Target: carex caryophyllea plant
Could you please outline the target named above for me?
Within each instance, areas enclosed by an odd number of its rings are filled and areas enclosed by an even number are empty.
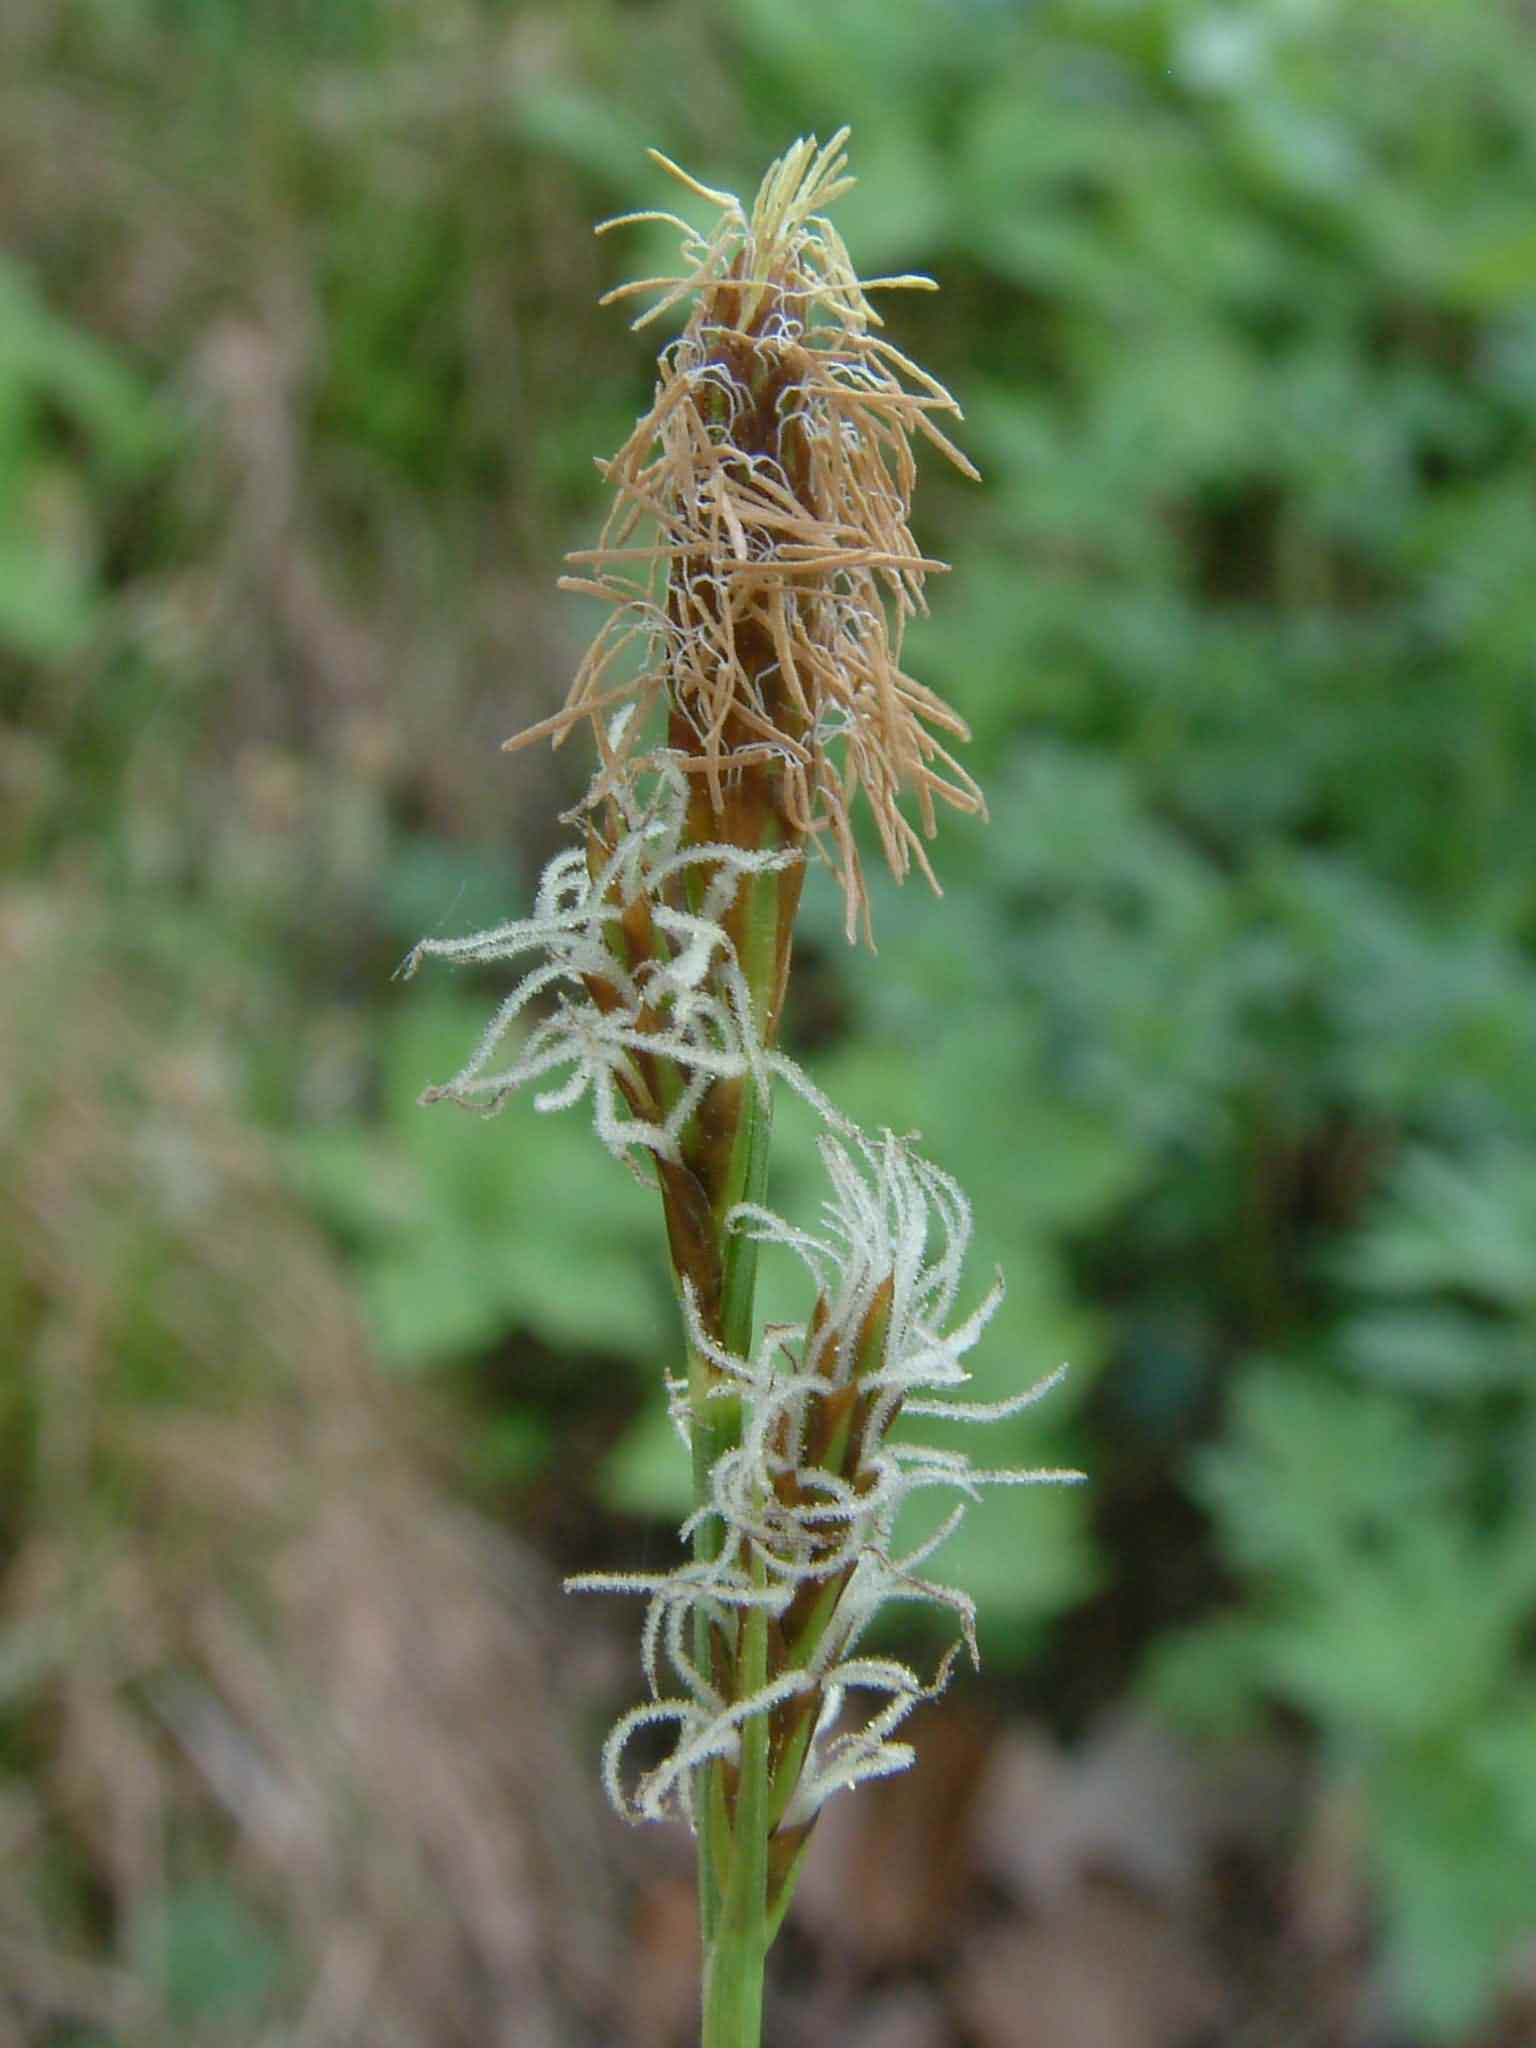
[[[756,2048],[764,1963],[819,1808],[831,1793],[911,1763],[897,1726],[946,1682],[955,1649],[927,1676],[865,1646],[874,1616],[892,1600],[937,1604],[974,1661],[974,1614],[965,1595],[927,1576],[928,1563],[981,1485],[1076,1479],[1076,1473],[989,1470],[921,1440],[923,1418],[993,1421],[1039,1397],[1055,1376],[997,1405],[966,1403],[966,1359],[999,1299],[1001,1282],[967,1310],[961,1292],[971,1213],[958,1186],[902,1137],[856,1131],[777,1047],[807,857],[825,855],[844,893],[850,939],[871,923],[853,818],[860,794],[897,877],[915,861],[929,878],[936,801],[979,814],[982,795],[947,747],[967,733],[952,708],[901,669],[902,631],[933,569],[908,530],[916,438],[974,475],[937,421],[959,412],[949,394],[883,338],[870,290],[931,285],[910,275],[860,282],[825,211],[848,188],[841,132],[825,148],[803,139],[770,169],[751,209],[655,159],[718,216],[706,235],[671,213],[624,216],[671,223],[683,237],[680,270],[609,294],[652,298],[637,327],[687,305],[686,326],[662,351],[653,405],[604,469],[615,501],[599,543],[564,582],[611,607],[561,712],[508,745],[590,724],[599,765],[574,822],[580,842],[549,865],[532,916],[458,940],[422,942],[409,957],[523,965],[464,1070],[426,1095],[493,1110],[528,1083],[543,1111],[589,1102],[598,1137],[659,1192],[680,1308],[682,1369],[667,1376],[673,1416],[694,1460],[688,1559],[669,1572],[589,1575],[580,1586],[641,1595],[647,1701],[621,1718],[604,1749],[604,1782],[625,1815],[689,1820],[698,1845],[706,2048]],[[772,1099],[779,1082],[797,1088],[820,1114],[829,1191],[818,1220],[798,1228],[765,1205]],[[755,1273],[760,1245],[785,1246],[805,1267],[806,1311],[798,1326],[755,1327]],[[903,1551],[900,1511],[913,1494],[936,1487],[957,1497],[934,1535]],[[657,1724],[672,1744],[660,1761],[629,1768],[630,1737]]]

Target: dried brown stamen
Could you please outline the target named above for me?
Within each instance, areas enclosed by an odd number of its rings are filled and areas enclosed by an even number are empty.
[[[644,762],[657,737],[650,712],[667,706],[667,744],[683,753],[717,814],[744,781],[758,784],[756,808],[774,814],[782,841],[826,840],[847,900],[850,937],[869,906],[849,812],[862,790],[892,871],[900,878],[914,861],[934,881],[922,842],[936,831],[935,802],[981,814],[982,794],[939,737],[967,738],[963,719],[900,667],[904,621],[924,606],[924,577],[944,565],[920,553],[908,526],[915,469],[910,436],[919,432],[970,476],[974,469],[933,422],[934,411],[959,412],[948,392],[874,331],[880,321],[822,208],[847,188],[841,134],[822,150],[803,142],[769,172],[749,217],[738,202],[659,162],[723,213],[708,243],[670,215],[683,232],[690,268],[678,277],[642,280],[608,296],[661,292],[639,325],[691,295],[695,306],[683,335],[662,354],[653,405],[603,471],[618,496],[597,547],[576,552],[563,586],[603,598],[612,608],[558,713],[507,743],[514,747],[591,722],[601,756],[592,799]],[[614,682],[614,669],[640,647],[640,674]],[[903,795],[915,798],[917,825],[899,809]],[[927,279],[891,278],[880,285],[923,285]]]

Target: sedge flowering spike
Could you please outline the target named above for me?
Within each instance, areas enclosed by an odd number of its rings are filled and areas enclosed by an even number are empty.
[[[600,597],[611,610],[558,715],[507,742],[510,747],[590,721],[601,759],[592,796],[604,798],[647,753],[653,706],[665,707],[671,741],[719,814],[745,772],[758,768],[773,787],[782,837],[810,839],[830,852],[845,894],[850,938],[869,910],[850,809],[861,792],[897,878],[915,862],[938,888],[923,842],[936,832],[935,802],[984,814],[982,793],[945,744],[969,735],[956,711],[901,668],[903,625],[924,603],[925,576],[946,566],[921,554],[909,527],[916,435],[969,475],[977,473],[936,422],[960,411],[949,392],[883,337],[869,291],[932,284],[911,275],[861,281],[824,209],[848,188],[843,130],[823,148],[802,140],[771,169],[752,207],[702,185],[655,152],[656,162],[719,213],[707,235],[668,213],[623,216],[670,222],[684,238],[679,272],[622,286],[608,296],[653,295],[639,326],[688,301],[687,327],[662,353],[653,403],[618,453],[600,466],[617,499],[597,547],[574,554],[564,586]],[[616,732],[608,722],[616,704],[635,710]],[[899,807],[911,796],[916,824]]]
[[[636,1148],[676,1160],[683,1133],[713,1081],[749,1079],[762,1091],[792,1064],[762,1046],[749,993],[722,918],[744,876],[780,872],[800,859],[795,850],[755,851],[721,843],[685,844],[687,791],[675,759],[662,753],[654,789],[643,799],[631,783],[615,792],[609,802],[608,836],[556,855],[543,874],[532,915],[456,939],[419,941],[399,970],[408,979],[428,956],[466,966],[539,957],[496,1010],[469,1061],[449,1082],[427,1090],[422,1101],[451,1100],[493,1113],[520,1088],[567,1069],[564,1081],[535,1095],[535,1107],[552,1111],[591,1096],[596,1129],[609,1149],[632,1165]],[[547,1013],[524,1037],[516,1035],[525,1010],[542,1001]],[[510,1038],[511,1057],[498,1061]]]
[[[820,1141],[831,1188],[819,1232],[803,1232],[761,1205],[734,1210],[730,1227],[798,1255],[815,1290],[815,1308],[802,1329],[768,1326],[751,1358],[734,1357],[713,1342],[689,1299],[690,1341],[716,1370],[715,1398],[741,1403],[739,1440],[718,1458],[692,1522],[713,1521],[720,1535],[710,1557],[665,1574],[593,1574],[571,1583],[583,1589],[641,1593],[648,1599],[644,1662],[652,1699],[619,1721],[606,1751],[609,1789],[622,1811],[641,1818],[690,1811],[694,1769],[705,1757],[733,1758],[743,1718],[771,1712],[782,1729],[800,1723],[798,1745],[781,1739],[780,1825],[805,1826],[832,1790],[906,1767],[912,1753],[890,1736],[913,1707],[942,1687],[950,1660],[928,1684],[896,1660],[860,1656],[858,1646],[882,1606],[911,1600],[947,1610],[974,1661],[974,1612],[968,1595],[921,1572],[984,1486],[1077,1482],[1078,1472],[977,1468],[964,1453],[891,1436],[900,1415],[988,1423],[1029,1407],[1060,1381],[1060,1371],[1001,1403],[968,1403],[965,1361],[1002,1297],[1000,1279],[970,1314],[955,1313],[972,1222],[958,1184],[889,1132],[877,1140],[846,1133]],[[768,1609],[782,1648],[762,1687],[746,1700],[725,1696],[696,1660],[694,1620],[701,1611],[715,1627],[751,1607]],[[937,1488],[962,1497],[927,1538],[903,1554],[895,1541],[899,1514],[916,1493]],[[627,1791],[619,1766],[631,1737],[659,1721],[676,1724],[674,1749]],[[840,1702],[850,1689],[876,1694],[883,1702],[863,1726],[839,1729]],[[685,1383],[673,1384],[673,1416],[686,1436],[695,1423]],[[683,1690],[668,1693],[663,1664]]]
[[[790,1898],[815,1814],[833,1792],[909,1765],[902,1723],[977,1646],[972,1600],[929,1565],[985,1488],[1080,1479],[1077,1472],[992,1468],[926,1436],[925,1424],[1000,1422],[1040,1398],[1061,1374],[997,1402],[970,1400],[967,1361],[1002,1298],[1001,1277],[971,1306],[963,1298],[972,1214],[957,1184],[903,1138],[857,1132],[778,1048],[807,854],[826,856],[842,885],[850,939],[870,917],[852,818],[862,802],[898,880],[915,864],[935,883],[926,852],[940,803],[981,815],[982,795],[947,745],[968,735],[956,712],[901,668],[902,635],[933,570],[909,526],[917,439],[974,475],[938,422],[958,410],[948,393],[886,340],[868,294],[925,278],[859,279],[826,210],[847,188],[842,131],[824,147],[801,140],[771,168],[750,208],[657,158],[715,217],[707,232],[660,214],[683,238],[681,269],[610,294],[650,299],[638,327],[687,305],[684,331],[662,350],[652,406],[602,470],[616,497],[598,545],[576,556],[566,585],[600,597],[609,611],[561,711],[509,745],[590,725],[598,757],[573,846],[549,863],[531,915],[461,938],[423,940],[403,965],[512,963],[516,977],[459,1074],[425,1095],[493,1111],[526,1086],[539,1110],[588,1105],[599,1138],[659,1194],[686,1344],[686,1368],[667,1376],[670,1411],[693,1461],[688,1561],[669,1571],[589,1573],[572,1586],[641,1596],[645,1701],[620,1718],[603,1749],[605,1787],[628,1818],[686,1817],[698,1836],[705,2048],[748,2048],[760,2038],[763,1957]],[[828,1194],[818,1218],[801,1228],[767,1203],[775,1082],[794,1087],[820,1118]],[[940,1609],[954,1640],[929,1677],[864,1646],[877,1614],[902,1601]],[[756,1266],[764,1251],[800,1262],[808,1307],[798,1323],[758,1328]],[[939,1514],[907,1521],[909,1504],[937,1494]]]

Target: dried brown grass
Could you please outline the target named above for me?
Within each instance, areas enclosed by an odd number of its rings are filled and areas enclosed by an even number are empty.
[[[603,1847],[585,1775],[567,1754],[569,1707],[545,1579],[521,1548],[454,1501],[424,1468],[420,1412],[383,1396],[331,1257],[287,1198],[260,1143],[232,1112],[217,1056],[189,1023],[117,965],[83,901],[44,890],[0,901],[0,1304],[12,1334],[0,1412],[0,2048],[44,2043],[62,2023],[99,2030],[123,2048],[203,2041],[428,2048],[589,2038],[602,2002],[609,1933]],[[144,1963],[144,1930],[187,1878],[211,1879],[248,1905],[291,1961],[261,2010],[203,2024]]]

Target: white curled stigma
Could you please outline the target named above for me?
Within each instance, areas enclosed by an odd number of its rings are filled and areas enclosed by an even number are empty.
[[[755,1023],[750,992],[723,922],[744,877],[783,870],[801,857],[794,850],[750,851],[724,843],[683,845],[689,791],[675,756],[658,756],[658,782],[648,802],[621,791],[625,829],[594,875],[581,847],[557,854],[543,873],[532,915],[453,940],[421,940],[399,970],[408,979],[427,957],[469,966],[542,955],[498,1006],[469,1061],[450,1081],[425,1092],[424,1102],[446,1099],[493,1114],[519,1089],[564,1071],[565,1079],[533,1097],[541,1112],[564,1108],[591,1097],[596,1132],[610,1151],[633,1166],[637,1149],[678,1159],[681,1136],[713,1081],[749,1078],[765,1095],[772,1075],[783,1075],[820,1103],[791,1062],[764,1049]],[[684,1083],[675,1101],[654,1120],[635,1115],[624,1082],[634,1080],[641,1054],[673,1063]],[[667,944],[666,955],[630,966],[616,928],[624,910],[642,899]],[[667,902],[677,878],[700,869],[712,871],[695,910],[682,910]],[[551,1011],[515,1042],[512,1058],[502,1065],[497,1058],[522,1015],[540,998],[553,1001]],[[596,979],[614,994],[612,1006],[599,1007],[588,987]]]
[[[941,1690],[961,1645],[976,1662],[975,1609],[965,1592],[922,1575],[921,1568],[949,1537],[983,1486],[1078,1482],[1077,1471],[979,1469],[961,1452],[890,1439],[898,1415],[986,1423],[1020,1412],[1057,1385],[1065,1368],[1002,1402],[970,1403],[961,1397],[969,1376],[963,1363],[1002,1298],[1000,1278],[972,1314],[955,1317],[972,1220],[957,1183],[889,1132],[874,1140],[845,1128],[820,1144],[832,1188],[818,1232],[799,1231],[769,1209],[744,1204],[731,1215],[734,1228],[793,1251],[808,1269],[823,1311],[803,1332],[770,1326],[750,1359],[735,1356],[710,1339],[691,1295],[684,1297],[691,1345],[718,1374],[717,1397],[741,1401],[740,1441],[718,1459],[709,1476],[707,1499],[682,1528],[685,1541],[704,1518],[719,1522],[719,1552],[666,1574],[589,1575],[570,1582],[573,1589],[641,1593],[649,1602],[643,1640],[651,1699],[619,1720],[605,1749],[605,1783],[618,1811],[633,1819],[690,1816],[690,1780],[697,1764],[736,1756],[742,1722],[796,1697],[820,1699],[817,1727],[781,1824],[806,1823],[833,1791],[908,1767],[912,1750],[892,1737],[911,1709]],[[697,1666],[691,1648],[699,1611],[728,1632],[749,1606],[782,1618],[802,1586],[841,1581],[834,1608],[807,1659],[744,1699],[725,1700]],[[897,1659],[859,1654],[858,1646],[880,1609],[893,1600],[938,1606],[954,1617],[959,1638],[928,1683]],[[856,1474],[835,1475],[798,1461],[812,1404],[838,1396],[856,1374],[866,1406]],[[933,1533],[902,1555],[894,1544],[898,1513],[915,1492],[944,1487],[962,1497]],[[621,1765],[632,1737],[658,1722],[677,1725],[673,1747],[626,1790]],[[856,1690],[880,1701],[864,1724],[839,1730],[845,1697]],[[859,1356],[877,1300],[884,1315],[878,1358]],[[686,1386],[672,1383],[672,1411],[686,1438],[691,1423]],[[664,1664],[680,1688],[664,1692]]]

